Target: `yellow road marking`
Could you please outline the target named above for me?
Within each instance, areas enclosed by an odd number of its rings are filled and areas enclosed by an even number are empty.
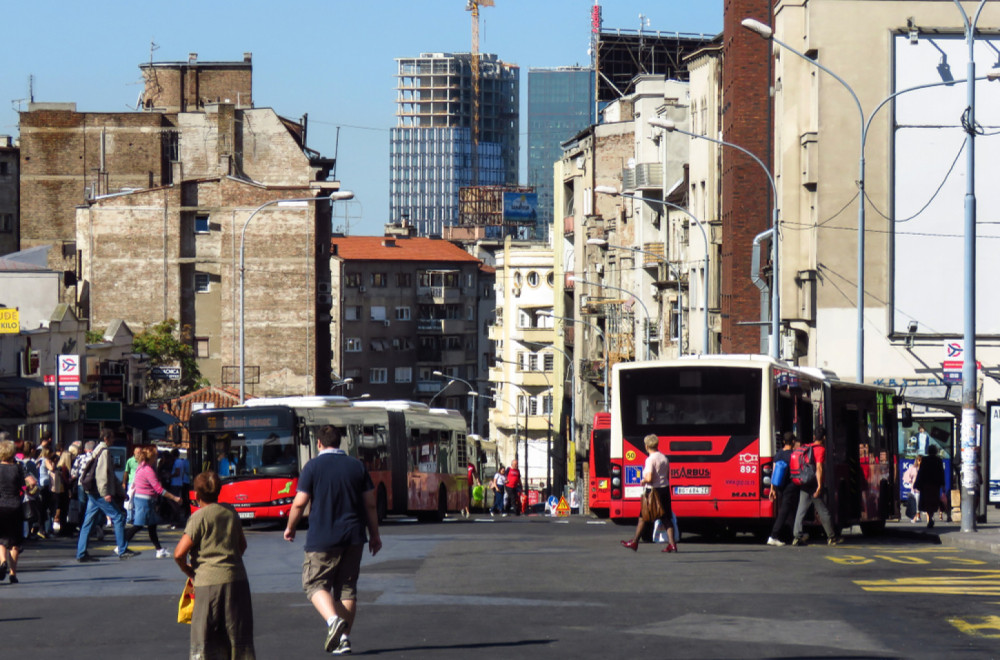
[[[920,593],[944,595],[961,595],[1000,596],[1000,570],[937,569],[952,574],[948,575],[919,576],[879,580],[854,580],[856,584],[866,591],[900,593]]]
[[[992,615],[978,617],[972,617],[967,619],[953,618],[947,620],[960,631],[971,636],[992,639],[1000,639],[1000,616]]]

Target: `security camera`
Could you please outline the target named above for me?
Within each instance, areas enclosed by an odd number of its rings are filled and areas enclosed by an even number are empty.
[[[908,325],[908,333],[911,334],[916,334],[918,330],[918,322],[914,321],[910,321]]]

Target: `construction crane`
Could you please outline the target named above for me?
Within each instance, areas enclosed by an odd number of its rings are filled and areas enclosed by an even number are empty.
[[[471,148],[471,184],[474,186],[478,184],[478,147],[480,127],[480,89],[479,66],[479,7],[494,6],[494,0],[467,0],[466,10],[471,12],[472,41],[471,46],[471,71],[473,82],[473,118],[471,130],[472,141]]]

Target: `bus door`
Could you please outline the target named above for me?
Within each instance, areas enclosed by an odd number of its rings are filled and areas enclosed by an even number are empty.
[[[389,460],[391,496],[390,512],[399,514],[406,513],[408,506],[408,474],[409,470],[408,459],[409,454],[408,437],[404,414],[399,411],[388,410]]]
[[[868,446],[870,417],[872,413],[865,404],[866,392],[852,392],[846,388],[834,387],[831,391],[829,424],[826,451],[827,458],[825,468],[829,472],[825,476],[826,486],[836,500],[830,507],[836,514],[835,524],[846,525],[862,519],[862,502],[867,496],[868,485],[865,481],[861,463],[861,445]]]

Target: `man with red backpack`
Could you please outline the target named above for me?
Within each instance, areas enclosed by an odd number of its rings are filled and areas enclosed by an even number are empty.
[[[789,430],[782,435],[782,442],[783,448],[775,453],[772,464],[775,468],[772,472],[772,481],[769,496],[770,501],[777,506],[777,511],[772,529],[766,543],[770,546],[783,546],[787,544],[780,537],[791,523],[798,506],[800,487],[791,480],[790,475],[785,474],[783,479],[774,475],[779,475],[778,465],[784,461],[783,468],[788,469],[792,453],[801,446],[801,441]]]
[[[793,528],[793,545],[802,545],[808,540],[808,536],[802,532],[803,522],[810,505],[814,507],[820,518],[821,523],[826,533],[829,545],[836,545],[842,543],[842,538],[836,535],[833,528],[829,511],[823,498],[825,494],[825,477],[824,473],[826,432],[824,427],[817,427],[814,436],[814,442],[795,450],[792,454],[790,468],[793,483],[797,484],[801,490]]]

